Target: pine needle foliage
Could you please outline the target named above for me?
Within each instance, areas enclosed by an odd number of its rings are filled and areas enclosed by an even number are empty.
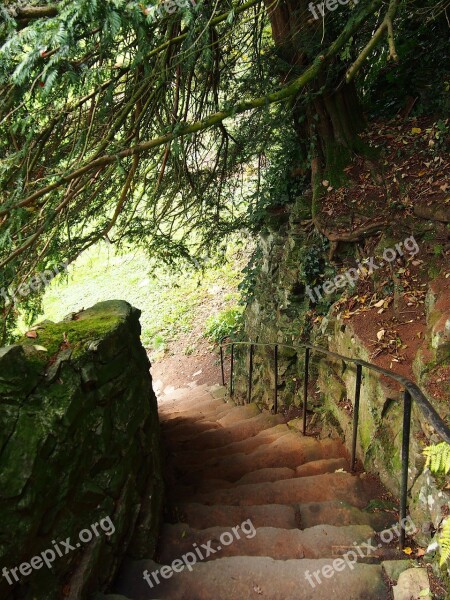
[[[269,167],[279,160],[279,150],[304,128],[306,107],[314,104],[318,97],[338,89],[343,83],[341,76],[371,38],[387,6],[383,0],[350,3],[328,13],[326,21],[313,19],[306,0],[169,0],[155,19],[153,8],[162,2],[127,0],[6,0],[0,7],[0,291],[26,283],[35,274],[63,261],[73,261],[86,249],[105,238],[119,248],[141,246],[151,255],[169,264],[214,253],[237,228],[257,232],[268,205],[288,201],[292,186],[286,185],[290,156],[276,178]],[[6,305],[0,295],[1,339],[15,321],[15,307]],[[311,154],[316,140],[306,138],[300,142],[307,175],[302,184],[309,185]],[[275,16],[292,16],[292,26],[281,41]],[[388,3],[411,12],[410,3],[392,0]],[[38,300],[26,300],[22,307],[38,311]],[[384,53],[377,58],[378,68],[387,62]],[[442,6],[437,0],[426,0],[431,5]]]

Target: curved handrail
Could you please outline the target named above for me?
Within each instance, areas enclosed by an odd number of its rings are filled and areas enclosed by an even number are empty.
[[[306,426],[309,366],[310,352],[316,352],[356,365],[357,369],[353,418],[353,425],[351,469],[355,470],[361,382],[363,368],[379,373],[401,384],[404,390],[402,452],[401,492],[400,503],[400,547],[404,548],[405,538],[405,521],[407,514],[407,496],[412,400],[416,402],[424,416],[443,440],[450,444],[450,429],[445,423],[421,390],[414,382],[392,371],[363,360],[342,355],[324,348],[306,343],[296,346],[285,344],[255,342],[249,341],[232,341],[225,343],[223,342],[231,336],[224,336],[220,342],[220,351],[222,382],[225,386],[224,359],[224,348],[231,346],[230,396],[234,395],[233,384],[234,350],[235,346],[248,346],[250,350],[250,362],[248,380],[248,401],[251,402],[252,392],[252,378],[254,349],[258,346],[273,348],[275,365],[274,409],[277,414],[278,406],[278,351],[280,347],[296,351],[305,350],[305,361],[303,391],[303,434],[306,435]]]
[[[412,397],[416,402],[427,420],[434,428],[443,440],[450,444],[450,429],[445,423],[419,387],[409,379],[392,371],[363,360],[342,355],[328,350],[322,347],[305,343],[298,346],[294,346],[286,344],[264,343],[245,341],[234,341],[226,343],[222,342],[230,336],[226,336],[221,339],[220,344],[221,347],[244,345],[251,346],[282,347],[296,351],[308,348],[313,351],[360,366],[379,373],[388,377],[400,383],[404,388],[408,390]]]

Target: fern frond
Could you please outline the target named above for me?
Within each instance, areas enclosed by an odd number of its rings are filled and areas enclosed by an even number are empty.
[[[443,442],[436,445],[429,446],[424,449],[423,453],[427,458],[426,467],[428,467],[433,474],[447,474],[450,470],[450,445],[445,442]]]
[[[439,539],[439,543],[441,551],[440,563],[441,567],[450,557],[450,517],[445,522]]]

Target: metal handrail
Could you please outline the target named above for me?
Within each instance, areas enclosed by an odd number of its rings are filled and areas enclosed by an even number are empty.
[[[280,347],[296,351],[305,350],[303,397],[303,435],[306,435],[307,400],[310,354],[316,352],[353,364],[357,366],[353,418],[351,470],[355,471],[356,459],[356,453],[362,374],[363,368],[379,373],[401,384],[404,389],[401,489],[400,504],[400,547],[404,548],[405,538],[405,521],[407,514],[407,496],[410,438],[412,405],[412,399],[416,402],[425,418],[444,441],[450,444],[450,429],[442,419],[421,390],[414,382],[394,372],[363,360],[342,355],[328,350],[322,347],[305,343],[298,346],[284,344],[262,343],[247,341],[237,341],[223,342],[230,337],[225,335],[220,342],[220,351],[222,383],[225,387],[224,348],[231,346],[230,393],[232,397],[234,393],[234,350],[236,346],[249,346],[248,402],[251,402],[252,394],[253,359],[256,346],[273,347],[275,367],[274,413],[278,413],[278,352]]]

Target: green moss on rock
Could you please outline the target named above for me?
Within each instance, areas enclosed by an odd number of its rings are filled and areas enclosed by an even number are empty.
[[[0,597],[7,599],[13,598],[56,600],[66,584],[71,590],[69,600],[85,600],[91,592],[105,590],[125,552],[130,549],[137,558],[152,556],[156,543],[163,493],[156,398],[152,390],[148,359],[140,341],[139,312],[123,301],[113,301],[99,304],[60,323],[44,322],[37,330],[38,338],[25,338],[15,346],[0,350],[0,539],[0,563],[10,569],[52,547],[52,540],[77,539],[79,532],[109,515],[116,530],[110,539],[103,535],[55,562],[51,571],[44,569],[34,572],[12,588],[3,577],[0,583]],[[151,488],[151,500],[146,496]]]

